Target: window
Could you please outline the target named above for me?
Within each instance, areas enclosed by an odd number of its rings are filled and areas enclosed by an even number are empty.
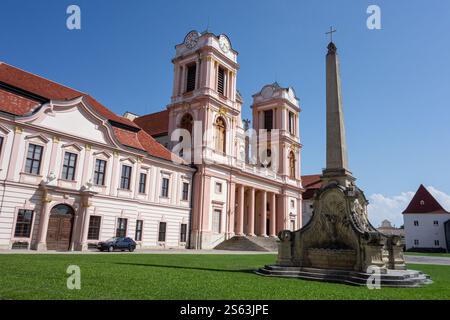
[[[436,226],[440,225],[439,224],[439,222],[437,221],[433,221],[433,225]]]
[[[186,113],[182,118],[180,122],[180,128],[187,130],[192,136],[193,121],[193,118],[191,114],[190,113]]]
[[[225,142],[226,136],[226,128],[224,119],[222,117],[218,117],[215,122],[214,127],[215,125],[215,150],[219,152],[225,153],[226,151],[226,140]]]
[[[127,219],[125,218],[118,218],[116,232],[116,237],[126,237],[127,227]]]
[[[135,240],[136,241],[142,241],[142,236],[143,224],[143,220],[136,220]]]
[[[72,153],[68,152],[65,152],[64,159],[62,174],[62,179],[69,180],[74,180],[75,178],[75,173],[77,157],[77,154]]]
[[[435,246],[439,246],[440,244],[439,240],[434,240],[434,244]]]
[[[295,134],[295,117],[294,113],[290,112],[289,113],[289,133],[293,135]]]
[[[185,243],[187,238],[187,224],[181,224],[180,233],[180,242]]]
[[[158,241],[161,242],[165,242],[166,240],[166,222],[160,222],[159,224],[159,228]]]
[[[417,245],[415,246],[419,245],[419,240],[417,239],[414,240],[414,245]]]
[[[218,76],[217,91],[222,95],[226,94],[225,93],[225,70],[221,67],[220,66],[218,72]]]
[[[101,223],[101,217],[99,216],[90,216],[88,233],[87,238],[89,240],[99,240],[100,227]]]
[[[29,144],[27,156],[26,161],[25,172],[27,173],[39,175],[42,157],[43,147],[39,145],[31,144]]]
[[[295,164],[296,166],[296,161],[295,156],[293,151],[291,151],[289,155],[289,166],[290,172],[289,170],[289,175],[291,179],[295,179],[296,175]]]
[[[220,209],[215,209],[213,213],[212,226],[213,232],[218,233],[222,232],[221,231],[221,213],[222,213]]]
[[[103,186],[105,182],[106,164],[106,160],[96,159],[96,161],[94,173],[94,184],[98,185]]]
[[[194,90],[195,90],[196,84],[196,64],[194,64],[187,67],[187,77],[186,88],[186,92],[190,92]]]
[[[419,221],[418,220],[414,220],[414,226],[419,226]]]
[[[0,154],[3,148],[4,137],[1,137],[0,135]]]
[[[161,196],[167,198],[169,194],[169,179],[167,178],[162,178]]]
[[[273,126],[273,110],[267,110],[265,111],[264,112],[264,128],[269,131],[272,130]]]
[[[182,195],[182,199],[183,201],[187,201],[188,200],[189,192],[189,183],[184,182],[183,184]]]
[[[220,194],[222,193],[222,183],[216,182],[215,187],[215,193]]]
[[[34,212],[31,210],[20,209],[18,212],[14,236],[20,238],[29,238],[31,233],[32,224],[33,216]]]
[[[129,190],[130,188],[131,173],[132,169],[131,167],[126,165],[122,165],[121,179],[120,188]]]
[[[145,173],[140,173],[139,188],[139,193],[145,193],[146,191],[146,186],[147,174]]]
[[[293,200],[291,200],[291,208],[295,208],[295,201]]]

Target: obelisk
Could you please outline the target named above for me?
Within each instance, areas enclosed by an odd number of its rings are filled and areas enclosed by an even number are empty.
[[[348,168],[347,146],[346,141],[344,119],[340,75],[339,60],[336,45],[331,41],[328,46],[328,52],[326,56],[326,167],[323,171],[322,179],[326,182],[332,180],[336,180],[346,186],[349,182],[354,180],[351,173]]]

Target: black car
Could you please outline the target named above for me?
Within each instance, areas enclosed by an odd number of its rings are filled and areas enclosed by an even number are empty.
[[[131,252],[135,250],[136,246],[136,242],[132,239],[128,237],[113,237],[103,242],[99,242],[97,245],[97,249],[101,251],[107,251],[111,252],[115,250],[119,250],[123,251],[127,250]]]

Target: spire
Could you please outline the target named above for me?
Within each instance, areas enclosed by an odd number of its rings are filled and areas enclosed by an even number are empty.
[[[346,142],[343,109],[341,89],[341,83],[339,65],[339,61],[337,53],[337,49],[334,43],[330,42],[328,46],[328,52],[326,56],[326,132],[326,168],[324,171],[324,176],[350,176],[351,174],[348,170],[347,147]]]

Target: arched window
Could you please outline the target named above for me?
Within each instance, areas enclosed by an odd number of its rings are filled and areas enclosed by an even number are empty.
[[[193,122],[193,118],[191,114],[190,113],[186,113],[182,118],[180,122],[180,128],[185,129],[192,135]]]
[[[215,122],[214,127],[215,125],[215,150],[224,153],[226,152],[226,127],[224,119],[222,117],[218,117]]]
[[[293,151],[291,151],[289,155],[289,166],[290,178],[295,179],[296,175],[295,165],[296,163],[295,155]]]
[[[180,128],[188,131],[191,137],[191,146],[192,144],[192,138],[193,122],[193,118],[191,114],[190,113],[186,113],[182,118],[180,122]],[[182,148],[179,152],[179,156],[182,157],[183,157],[184,150]],[[181,136],[180,135],[179,142],[183,141],[183,137]]]

